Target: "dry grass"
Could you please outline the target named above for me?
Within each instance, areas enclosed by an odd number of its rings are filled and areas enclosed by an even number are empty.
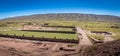
[[[88,34],[89,37],[94,38],[100,40],[104,40],[104,36],[103,35],[95,34]]]

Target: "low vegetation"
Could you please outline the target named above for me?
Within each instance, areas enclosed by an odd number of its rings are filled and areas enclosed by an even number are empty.
[[[120,23],[110,22],[95,22],[81,21],[75,21],[67,20],[69,21],[62,20],[56,21],[58,20],[48,20],[50,21],[45,21],[43,22],[48,22],[50,24],[54,25],[54,22],[56,26],[56,24],[59,25],[70,26],[74,26],[81,27],[81,28],[86,30],[89,31],[102,31],[111,32],[113,34],[113,38],[116,39],[120,39],[120,28],[111,28],[112,25],[117,25],[115,24],[120,25]]]
[[[58,19],[60,20],[56,19],[57,20],[31,20],[33,21],[29,20],[25,21],[26,20],[22,21],[23,20],[17,21],[19,20],[15,21],[11,21],[16,23],[8,24],[9,25],[15,28],[17,26],[22,27],[23,24],[26,24],[31,22],[32,23],[37,23],[39,25],[43,25],[41,24],[48,23],[50,25],[54,26],[58,25],[56,26],[74,26],[81,27],[81,28],[86,30],[89,31],[102,31],[111,32],[113,34],[113,38],[116,39],[120,39],[120,28],[111,28],[111,26],[115,25],[119,26],[117,25],[120,25],[120,24],[118,21],[117,23],[113,22],[90,22],[82,20],[66,20]],[[57,30],[61,30],[70,31],[73,29],[68,29],[60,28]],[[5,29],[6,28],[2,28],[1,30],[0,28],[1,31]]]
[[[103,35],[95,34],[89,34],[88,36],[92,38],[94,38],[100,40],[104,40],[104,36]]]
[[[25,37],[26,36],[31,37],[33,35],[35,37],[39,37],[52,38],[57,37],[55,38],[62,39],[76,39],[74,40],[78,39],[76,34],[71,34],[57,33],[51,33],[41,32],[37,33],[39,32],[35,32],[21,31],[0,31],[1,34],[7,34],[12,35],[16,34],[18,36],[23,36],[23,33]]]

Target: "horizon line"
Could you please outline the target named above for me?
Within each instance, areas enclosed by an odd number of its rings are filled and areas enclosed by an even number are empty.
[[[119,15],[115,15],[107,14],[101,14],[89,13],[65,13],[59,12],[61,13],[39,13],[27,14],[23,15],[11,16],[0,18],[1,19],[12,18],[16,17],[29,16],[42,14],[88,14],[95,15],[108,16],[113,16],[120,17]]]

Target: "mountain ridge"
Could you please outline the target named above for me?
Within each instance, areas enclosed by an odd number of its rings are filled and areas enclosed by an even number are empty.
[[[47,14],[37,14],[25,16],[21,16],[6,18],[2,19],[3,21],[6,20],[4,21],[14,20],[12,21],[17,20],[24,20],[22,19],[27,20],[51,20],[55,19],[66,20],[79,20],[90,21],[94,21],[107,22],[120,22],[120,17],[119,16],[107,15],[100,15],[92,14],[88,14],[74,13],[51,13]]]

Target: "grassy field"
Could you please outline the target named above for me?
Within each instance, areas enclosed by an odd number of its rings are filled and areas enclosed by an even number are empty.
[[[119,29],[113,28],[110,27],[115,24],[116,24],[120,25],[120,23],[110,22],[91,22],[85,21],[81,21],[77,20],[79,21],[75,21],[71,20],[73,21],[67,20],[69,21],[63,20],[44,20],[40,21],[42,20],[38,20],[33,22],[40,24],[39,25],[41,24],[48,23],[50,24],[48,25],[57,26],[55,25],[60,26],[75,26],[80,27],[88,31],[103,31],[112,32],[114,34],[113,37],[115,39],[120,39],[120,27]],[[71,31],[71,29],[64,29],[62,28],[57,30],[66,30]],[[16,25],[20,25],[18,24],[15,24],[12,26]],[[31,22],[33,21],[28,21]],[[19,20],[19,22],[20,22],[20,21]],[[21,22],[22,22],[22,21],[21,20]],[[3,30],[3,29],[2,28],[2,30]],[[63,35],[64,35],[64,34],[63,33]]]
[[[0,33],[4,34],[8,34],[12,35],[17,34],[15,35],[22,36],[24,34],[26,36],[30,36],[30,38],[33,34],[35,38],[36,37],[43,37],[43,36],[47,38],[54,38],[55,37],[61,39],[67,39],[65,38],[72,39],[78,39],[76,34],[71,34],[57,33],[53,33],[39,32],[34,32],[20,31],[15,31],[15,29],[18,29],[22,27],[20,23],[20,25],[18,24],[11,24],[10,26],[0,27]],[[70,28],[58,28],[59,31],[72,31],[72,29]]]
[[[34,32],[20,31],[0,31],[0,33],[5,34],[13,35],[16,34],[18,36],[22,36],[24,33],[25,36],[32,37],[30,36],[34,35],[34,37],[43,37],[43,36],[47,38],[54,38],[55,37],[59,39],[67,39],[65,38],[70,39],[78,39],[76,34],[71,34],[57,33],[53,33],[39,32]]]
[[[45,21],[46,23],[50,23],[50,25],[57,25],[70,26],[75,26],[80,27],[88,31],[103,31],[112,32],[113,34],[113,38],[116,39],[120,39],[120,27],[119,29],[113,28],[111,28],[111,26],[116,24],[120,25],[120,23],[110,22],[95,22],[81,21],[70,21],[58,20],[60,21],[54,20],[50,20],[52,21]]]

